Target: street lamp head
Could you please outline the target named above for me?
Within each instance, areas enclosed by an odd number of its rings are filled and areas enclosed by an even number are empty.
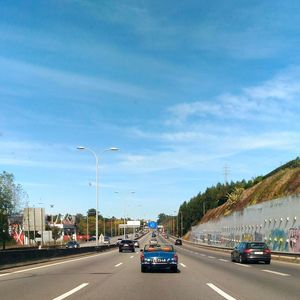
[[[113,147],[109,148],[110,151],[119,151],[119,148]]]
[[[77,146],[76,148],[79,150],[85,150],[85,147],[83,146]]]

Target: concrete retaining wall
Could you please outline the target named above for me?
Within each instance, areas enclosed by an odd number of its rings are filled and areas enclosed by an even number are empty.
[[[300,195],[297,195],[265,202],[260,204],[250,206],[241,211],[235,212],[228,216],[224,216],[216,220],[201,224],[192,227],[191,241],[211,245],[216,245],[228,247],[233,247],[241,241],[265,241],[273,251],[281,251],[295,253],[300,252]]]

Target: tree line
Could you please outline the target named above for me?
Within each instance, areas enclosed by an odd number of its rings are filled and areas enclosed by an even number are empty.
[[[263,176],[259,176],[255,178],[247,181],[245,180],[227,183],[217,183],[217,184],[207,188],[203,193],[200,192],[189,200],[182,203],[179,208],[177,215],[173,216],[162,213],[158,215],[158,223],[164,226],[169,233],[174,235],[179,236],[186,234],[190,229],[190,228],[198,223],[208,210],[215,208],[225,203],[229,198],[231,193],[233,193],[237,188],[241,188],[246,189],[251,187],[263,180]]]

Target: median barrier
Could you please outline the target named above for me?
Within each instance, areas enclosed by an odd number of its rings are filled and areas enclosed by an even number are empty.
[[[87,254],[95,252],[100,252],[117,247],[113,244],[111,245],[101,245],[97,247],[93,246],[94,247],[70,248],[72,249],[58,248],[35,249],[25,250],[10,250],[0,251],[0,269],[10,268],[13,267],[26,265],[36,263],[45,262],[50,260],[62,258],[68,256]]]

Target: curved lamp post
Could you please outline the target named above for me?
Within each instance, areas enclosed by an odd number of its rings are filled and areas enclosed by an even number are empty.
[[[99,177],[99,164],[100,158],[96,153],[96,152],[89,148],[82,146],[77,146],[77,149],[80,150],[84,150],[88,151],[94,155],[96,162],[96,247],[100,246],[99,245],[98,226],[98,220],[99,202],[99,183],[98,185]],[[118,151],[119,149],[115,147],[110,147],[112,148],[105,149],[105,150],[101,152],[101,156],[104,152],[109,151]]]

